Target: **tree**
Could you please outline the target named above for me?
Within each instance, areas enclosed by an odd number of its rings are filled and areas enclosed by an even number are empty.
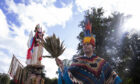
[[[130,77],[133,84],[140,84],[140,79],[139,81],[140,77],[140,66],[139,68],[140,64],[140,35],[139,37],[137,33],[136,33],[132,35],[131,40],[131,44],[134,56],[132,58],[130,69],[130,76],[128,77]]]
[[[10,82],[10,77],[6,74],[3,73],[2,75],[0,72],[0,84],[9,84]]]

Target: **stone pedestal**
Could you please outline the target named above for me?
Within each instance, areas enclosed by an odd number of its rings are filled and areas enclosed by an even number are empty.
[[[43,73],[44,66],[42,65],[29,65],[24,68],[23,76],[23,80],[24,84],[44,84]]]

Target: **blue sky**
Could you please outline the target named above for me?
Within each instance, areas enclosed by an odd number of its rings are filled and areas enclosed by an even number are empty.
[[[92,7],[103,7],[105,11],[104,17],[105,15],[106,17],[112,13],[112,12],[117,11],[127,14],[129,14],[133,15],[133,18],[128,21],[124,25],[124,29],[122,30],[131,30],[131,28],[134,28],[139,29],[140,24],[139,23],[139,18],[138,20],[140,14],[138,0],[132,0],[134,1],[128,0],[97,0],[46,0],[0,0],[0,39],[0,59],[1,57],[0,61],[0,73],[7,73],[8,71],[11,60],[13,53],[20,60],[23,65],[25,65],[27,50],[27,42],[29,37],[29,33],[35,29],[33,28],[37,25],[35,24],[40,24],[45,31],[45,35],[44,37],[52,35],[54,33],[63,41],[66,48],[66,49],[62,56],[59,57],[62,59],[71,59],[74,54],[76,54],[77,45],[79,41],[78,40],[77,38],[76,38],[81,30],[78,26],[80,22],[84,19],[84,14],[86,10],[91,8]],[[54,73],[56,73],[57,67],[55,63],[54,59],[43,59],[41,63],[45,65],[46,75],[46,76],[51,78],[56,77],[58,76]],[[44,55],[48,54],[48,53],[44,51]],[[54,67],[51,66],[53,65]]]

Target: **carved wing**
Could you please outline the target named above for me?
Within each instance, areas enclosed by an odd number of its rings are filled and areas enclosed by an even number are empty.
[[[29,38],[27,44],[28,48],[30,48],[32,44],[33,40],[33,32],[31,31],[29,35]]]

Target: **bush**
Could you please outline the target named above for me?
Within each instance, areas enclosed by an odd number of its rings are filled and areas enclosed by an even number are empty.
[[[1,74],[0,72],[0,84],[9,84],[10,82],[10,76],[9,78],[8,74],[3,73]]]

